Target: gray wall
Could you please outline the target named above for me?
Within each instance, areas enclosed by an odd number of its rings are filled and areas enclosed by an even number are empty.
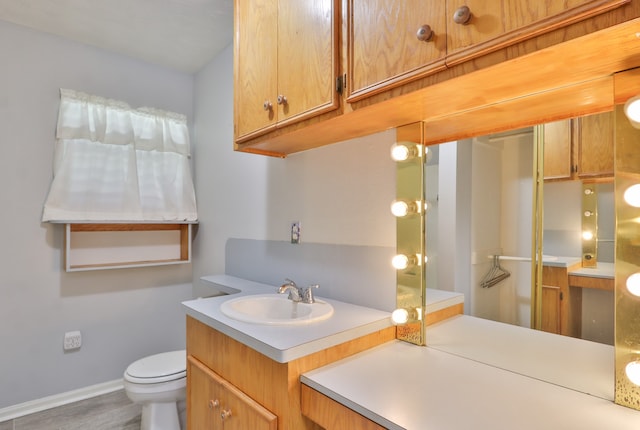
[[[388,154],[395,135],[393,130],[292,155],[284,160],[233,151],[233,50],[229,47],[195,77],[195,135],[198,142],[195,159],[195,181],[201,221],[195,243],[194,282],[198,295],[208,294],[205,286],[196,281],[202,276],[225,273],[226,256],[231,255],[229,270],[235,275],[278,285],[284,277],[292,277],[301,284],[313,282],[326,283],[325,292],[350,301],[360,300],[384,309],[392,308],[395,303],[395,273],[388,262],[377,260],[381,254],[395,248],[395,221],[388,208],[395,195],[395,167]],[[302,246],[288,244],[291,221],[300,221],[302,226]],[[348,287],[342,287],[344,280],[354,281],[354,266],[346,263],[350,258],[359,268],[368,272],[362,282],[348,282]],[[256,247],[228,247],[230,240],[246,240]],[[322,260],[322,264],[301,258],[307,251]],[[341,251],[350,257],[339,260],[328,254]],[[278,244],[276,254],[260,253],[268,245],[272,250]],[[361,251],[367,253],[356,264],[356,255]],[[242,262],[246,252],[254,252],[253,257]],[[376,277],[376,282],[365,282],[371,277]]]
[[[184,347],[184,316],[179,303],[192,295],[191,265],[72,273],[63,272],[63,226],[40,223],[42,207],[51,180],[55,129],[59,99],[59,88],[64,87],[125,101],[134,107],[146,105],[182,113],[193,118],[193,76],[172,72],[0,21],[0,136],[3,153],[0,157],[0,222],[2,226],[0,237],[0,379],[0,409],[23,402],[119,378],[128,364],[146,354]],[[79,351],[68,353],[63,352],[63,334],[71,330],[82,330],[83,346]]]

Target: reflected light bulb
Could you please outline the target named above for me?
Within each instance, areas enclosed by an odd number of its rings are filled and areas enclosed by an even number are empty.
[[[592,212],[588,210],[584,212],[584,216],[587,217],[589,217],[593,215],[593,212]]]
[[[628,363],[625,368],[626,375],[630,381],[636,385],[640,386],[640,361],[636,360]]]
[[[584,231],[586,232],[583,232],[582,236],[584,240],[592,240],[593,238],[593,233],[589,231]]]
[[[624,195],[624,199],[626,203],[634,207],[640,207],[640,184],[636,184],[631,186],[625,190]]]
[[[588,188],[584,190],[584,194],[587,195],[591,195],[593,192],[593,190]]]
[[[405,324],[408,322],[409,316],[409,312],[405,309],[397,309],[392,312],[391,317],[392,322],[397,325],[400,324]]]
[[[640,273],[634,273],[627,278],[626,285],[628,291],[632,294],[636,296],[640,297]]]
[[[399,255],[394,256],[392,260],[392,265],[395,269],[400,270],[406,269],[408,267],[409,263],[409,259],[406,255],[402,254],[397,254]]]

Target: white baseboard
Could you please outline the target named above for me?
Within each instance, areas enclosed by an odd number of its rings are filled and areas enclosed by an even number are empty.
[[[0,422],[6,421],[60,406],[120,390],[124,387],[122,378],[115,380],[86,387],[34,400],[0,409]]]

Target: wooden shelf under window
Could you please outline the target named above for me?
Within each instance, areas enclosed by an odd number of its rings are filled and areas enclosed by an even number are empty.
[[[154,224],[80,223],[66,224],[65,237],[65,268],[67,272],[106,269],[152,266],[174,264],[191,263],[191,248],[192,224],[170,224],[158,223]]]

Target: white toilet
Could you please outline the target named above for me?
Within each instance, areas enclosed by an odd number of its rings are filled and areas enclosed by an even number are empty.
[[[181,430],[177,402],[186,399],[186,350],[178,350],[149,356],[136,361],[128,366],[124,374],[124,389],[129,399],[133,402],[142,405],[141,430]]]

